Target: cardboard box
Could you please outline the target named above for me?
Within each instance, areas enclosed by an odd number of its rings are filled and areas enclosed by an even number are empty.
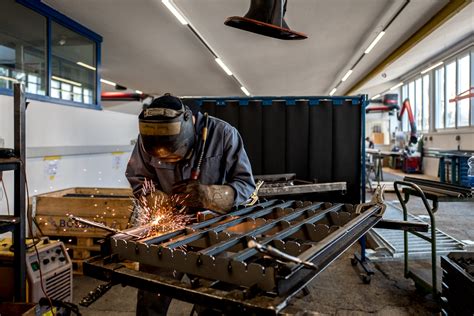
[[[371,137],[373,142],[375,143],[373,144],[384,144],[384,133],[372,133],[372,137]]]

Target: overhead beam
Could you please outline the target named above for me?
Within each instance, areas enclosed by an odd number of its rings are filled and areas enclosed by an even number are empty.
[[[351,87],[349,89],[346,95],[350,95],[354,93],[366,83],[380,73],[387,67],[400,58],[415,46],[437,29],[459,12],[465,7],[473,1],[471,0],[450,0],[444,7],[411,36],[406,40],[379,64],[376,66],[360,80]]]

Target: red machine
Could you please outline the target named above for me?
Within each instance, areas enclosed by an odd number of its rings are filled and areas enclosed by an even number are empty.
[[[410,138],[409,142],[408,147],[418,144],[417,129],[415,120],[409,99],[408,98],[403,101],[402,107],[397,117],[400,122],[406,110],[408,117],[410,125]],[[402,169],[405,173],[416,173],[421,172],[422,159],[421,155],[415,156],[411,155],[409,151],[407,151],[403,158],[403,162]]]
[[[398,94],[385,94],[382,98],[368,101],[372,103],[382,104],[380,105],[373,106],[371,105],[366,108],[366,113],[375,112],[385,112],[399,109],[398,100]]]

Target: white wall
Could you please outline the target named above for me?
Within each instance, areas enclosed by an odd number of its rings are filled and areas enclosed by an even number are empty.
[[[125,170],[130,154],[132,140],[136,139],[138,132],[138,116],[110,111],[100,111],[37,101],[31,101],[28,107],[26,117],[26,141],[28,156],[27,163],[27,176],[30,195],[34,195],[64,188],[81,186],[90,187],[128,187],[128,183],[124,175]],[[13,97],[0,95],[0,137],[5,140],[5,147],[13,147]],[[13,206],[13,172],[4,172],[4,178],[11,210]],[[0,214],[6,214],[6,204],[4,192],[0,192]],[[56,157],[46,157],[52,154],[60,156]]]

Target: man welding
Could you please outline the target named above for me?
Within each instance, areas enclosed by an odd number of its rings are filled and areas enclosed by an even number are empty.
[[[237,130],[229,124],[219,119],[201,113],[194,107],[192,112],[180,99],[168,93],[154,100],[139,114],[139,136],[126,170],[126,176],[132,187],[135,197],[140,198],[145,180],[152,181],[156,187],[164,196],[174,194],[180,196],[183,205],[190,208],[207,209],[223,214],[227,212],[233,207],[244,203],[255,189],[250,163],[241,138]],[[137,315],[165,315],[172,298],[155,293],[139,290],[137,301]],[[155,268],[152,272],[181,279],[182,274],[167,270]]]

